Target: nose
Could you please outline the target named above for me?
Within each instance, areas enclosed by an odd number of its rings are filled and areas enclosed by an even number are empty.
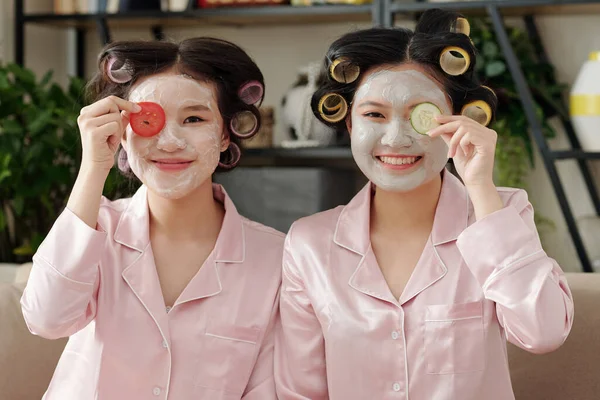
[[[158,137],[157,148],[164,151],[169,152],[174,152],[179,150],[183,150],[187,145],[186,140],[178,136],[176,131],[168,122],[160,133]]]
[[[381,144],[385,146],[394,147],[410,147],[413,143],[413,139],[410,133],[410,125],[398,119],[394,119],[388,126],[386,131],[384,135],[381,140]]]

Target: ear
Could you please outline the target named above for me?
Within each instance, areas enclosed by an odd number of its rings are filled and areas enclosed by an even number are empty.
[[[129,113],[125,111],[121,111],[122,125],[124,129],[123,132],[121,139],[121,144],[124,149],[127,149],[127,127],[129,124]]]
[[[351,113],[349,111],[348,114],[345,119],[345,122],[348,133],[351,135],[352,129]]]
[[[230,138],[230,133],[226,127],[224,127],[223,130],[221,137],[221,146],[220,151],[223,152],[227,150],[229,146],[231,141]]]

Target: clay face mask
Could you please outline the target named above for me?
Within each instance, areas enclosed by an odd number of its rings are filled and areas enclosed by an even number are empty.
[[[410,121],[411,110],[420,103],[433,103],[443,114],[450,115],[451,111],[445,94],[433,80],[421,72],[413,69],[387,70],[376,71],[366,76],[355,94],[351,113],[351,146],[354,159],[364,175],[379,188],[391,191],[409,191],[432,179],[441,172],[448,160],[447,156],[448,148],[442,138],[431,138],[415,131]]]
[[[223,122],[217,104],[213,87],[210,83],[201,83],[187,76],[171,74],[164,74],[151,77],[141,83],[130,92],[129,100],[133,102],[152,102],[160,104],[165,111],[166,122],[162,130],[156,136],[143,137],[134,133],[129,125],[126,130],[126,135],[122,143],[127,153],[129,165],[136,176],[151,190],[163,197],[175,199],[184,197],[210,179],[218,164],[222,143]]]

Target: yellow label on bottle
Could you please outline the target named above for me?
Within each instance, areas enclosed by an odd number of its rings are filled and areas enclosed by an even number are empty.
[[[600,116],[600,94],[576,94],[570,96],[570,112],[571,116]]]
[[[589,54],[589,60],[592,61],[600,61],[600,51],[594,51]]]

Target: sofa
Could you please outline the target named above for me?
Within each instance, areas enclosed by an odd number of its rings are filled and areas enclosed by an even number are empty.
[[[600,307],[600,274],[568,273],[567,278],[575,299],[575,322],[571,333],[565,344],[558,350],[552,353],[543,355],[532,355],[509,344],[508,352],[512,381],[517,400],[600,400]],[[19,301],[26,282],[30,265],[25,265],[16,269],[12,276],[14,282],[0,282],[0,400],[40,400],[51,378],[55,366],[66,343],[65,339],[51,341],[31,335],[28,331],[22,317]],[[414,399],[418,400],[436,400],[434,399]]]

